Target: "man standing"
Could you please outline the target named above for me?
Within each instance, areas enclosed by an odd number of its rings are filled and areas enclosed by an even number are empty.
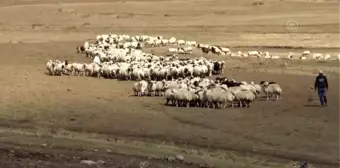
[[[319,75],[316,77],[315,84],[315,92],[317,89],[318,93],[319,99],[322,106],[327,106],[327,102],[326,93],[328,89],[328,83],[327,78],[323,73],[322,71],[319,71]]]
[[[96,55],[93,60],[93,64],[94,63],[98,65],[100,65],[101,61],[100,63],[100,59],[98,55]]]

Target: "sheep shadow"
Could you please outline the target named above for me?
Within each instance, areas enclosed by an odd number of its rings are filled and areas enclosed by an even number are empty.
[[[167,104],[163,103],[162,105],[164,105],[168,107],[179,108],[190,108],[205,109],[221,110],[222,110],[231,108],[229,109],[238,108],[246,108],[244,109],[252,107],[252,105],[250,105],[246,107],[242,106],[244,107],[242,107],[238,104],[234,102],[234,103],[233,107],[231,104],[228,104],[225,108],[223,107],[218,107],[214,108],[210,106],[211,107],[204,107],[195,105],[197,104],[191,103],[190,103],[189,107],[185,106],[177,106],[174,104],[169,103]]]
[[[256,100],[261,101],[277,101],[276,98],[269,98],[269,100],[267,100],[267,97],[265,96],[260,96],[255,99]]]
[[[307,107],[325,107],[319,104],[306,104],[302,106]]]

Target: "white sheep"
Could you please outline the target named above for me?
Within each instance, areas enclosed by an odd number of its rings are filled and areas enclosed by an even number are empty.
[[[331,56],[330,54],[326,54],[324,57],[324,60],[328,60],[332,57]]]
[[[300,60],[306,60],[308,58],[306,56],[302,56],[301,55]]]
[[[249,90],[241,89],[242,90],[238,90],[234,93],[235,99],[236,101],[240,101],[239,102],[240,107],[246,106],[244,107],[251,107],[249,106],[250,102],[253,102],[255,98],[256,97],[254,93]]]
[[[165,94],[166,101],[165,105],[168,105],[170,101],[173,106],[175,103],[175,98],[173,90],[175,90],[171,88],[166,90],[165,91],[164,96]]]
[[[169,48],[168,50],[168,54],[169,56],[172,55],[176,54],[178,51],[178,49],[176,48]]]
[[[274,95],[276,96],[276,100],[278,100],[282,93],[282,89],[279,84],[275,83],[271,84],[269,82],[265,81],[261,81],[260,85],[261,83],[263,86],[263,90],[266,95],[266,100],[269,100],[269,96],[270,97]]]
[[[290,52],[287,57],[289,59],[293,59],[294,55],[292,52]]]
[[[184,45],[185,45],[185,41],[183,40],[178,40],[177,43],[179,46]]]
[[[148,89],[148,82],[147,82],[144,80],[143,80],[139,82],[138,85],[138,90],[140,95],[142,96],[146,95],[146,93]]]
[[[163,81],[156,81],[156,95],[158,96],[162,96],[162,92],[164,92],[164,88],[165,80],[161,80]]]
[[[72,64],[74,69],[74,74],[78,76],[81,75],[83,75],[84,77],[85,73],[85,64],[75,63]]]
[[[54,75],[60,75],[58,76],[62,75],[63,71],[64,73],[65,64],[60,62],[58,63],[54,66]]]
[[[68,64],[64,67],[66,68],[64,69],[66,74],[69,75],[73,75],[74,69],[73,64]]]
[[[257,51],[248,51],[248,56],[257,57],[261,57],[262,53],[263,52]]]
[[[303,51],[302,56],[308,57],[309,55],[310,57],[311,52],[307,50],[308,51]]]
[[[132,89],[134,93],[135,96],[139,96],[140,95],[139,92],[140,94],[139,89],[139,82],[135,82],[132,87]]]
[[[171,37],[169,40],[170,45],[171,44],[175,44],[176,42],[176,38],[175,37]]]
[[[49,75],[54,75],[54,71],[55,63],[51,60],[49,60],[46,64],[46,68],[48,72]]]
[[[271,59],[280,59],[280,56],[274,55],[273,56],[272,54]]]
[[[260,94],[262,90],[261,86],[258,84],[256,84],[252,81],[249,83],[254,86],[256,90],[256,92],[255,96],[258,97]]]
[[[312,55],[312,58],[316,60],[320,60],[324,58],[323,54],[320,53],[316,53]]]
[[[150,96],[155,96],[156,94],[157,87],[156,82],[157,81],[148,81],[148,87],[147,85],[148,93]]]

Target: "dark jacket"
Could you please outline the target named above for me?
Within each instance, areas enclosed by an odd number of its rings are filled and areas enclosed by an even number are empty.
[[[315,87],[315,89],[320,88],[324,88],[328,89],[328,84],[327,77],[322,74],[318,74],[320,75],[316,77],[314,89]]]

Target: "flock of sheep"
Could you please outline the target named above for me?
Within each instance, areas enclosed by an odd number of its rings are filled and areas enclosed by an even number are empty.
[[[90,44],[86,41],[83,46],[77,46],[78,52],[86,53],[87,56],[93,57],[97,55],[99,56],[101,60],[106,60],[110,58],[110,54],[105,54],[99,51],[103,48],[130,49],[141,49],[144,47],[151,47],[172,46],[167,51],[167,56],[174,56],[178,54],[190,54],[196,49],[200,49],[204,54],[212,53],[217,55],[235,57],[253,57],[269,59],[275,59],[284,58],[277,55],[272,55],[268,52],[256,51],[249,51],[245,52],[239,51],[235,52],[231,52],[229,48],[223,47],[216,45],[210,45],[198,43],[195,41],[186,41],[181,39],[177,40],[174,36],[167,39],[161,36],[150,36],[146,35],[136,36],[123,35],[107,34],[102,35],[98,35],[96,44]],[[327,53],[326,54],[318,53],[312,53],[309,51],[305,51],[300,54],[292,53],[292,52],[287,55],[286,59],[296,59],[305,60],[309,59],[316,60],[331,60],[336,57],[334,57]],[[336,59],[340,61],[340,54],[338,54]]]
[[[264,92],[268,101],[273,95],[277,101],[282,93],[280,85],[274,82],[262,81],[259,85],[252,82],[248,83],[244,81],[238,82],[232,79],[223,78],[209,79],[212,75],[224,74],[225,61],[209,60],[203,57],[188,59],[179,59],[176,55],[166,56],[158,56],[142,51],[143,47],[153,47],[169,45],[178,45],[177,52],[182,49],[186,54],[191,52],[193,47],[201,48],[204,53],[210,52],[221,55],[232,54],[228,48],[198,44],[194,41],[177,40],[173,37],[166,39],[160,36],[155,37],[151,36],[108,35],[98,35],[95,43],[85,42],[83,46],[78,46],[77,51],[93,59],[93,63],[70,63],[67,61],[55,61],[49,60],[46,65],[49,75],[67,75],[84,76],[101,77],[109,79],[130,80],[136,80],[132,88],[134,92],[135,96],[164,96],[166,99],[166,105],[183,106],[188,107],[192,106],[199,107],[226,108],[228,103],[232,107],[249,107],[249,104],[259,97],[260,93]],[[253,55],[262,54],[261,52],[253,51],[247,53]]]
[[[230,80],[226,78],[216,78],[214,81],[208,78],[192,77],[187,77],[169,81],[163,80],[159,81],[149,80],[144,80],[134,83],[132,88],[135,96],[164,96],[166,99],[166,105],[172,105],[178,107],[195,107],[218,108],[225,108],[229,105],[231,107],[250,107],[250,103],[260,96],[262,89],[265,94],[267,100],[274,96],[277,101],[282,93],[282,89],[279,84],[273,82],[261,81],[260,84],[256,84],[252,81],[248,83],[244,81],[238,82],[233,79]]]

